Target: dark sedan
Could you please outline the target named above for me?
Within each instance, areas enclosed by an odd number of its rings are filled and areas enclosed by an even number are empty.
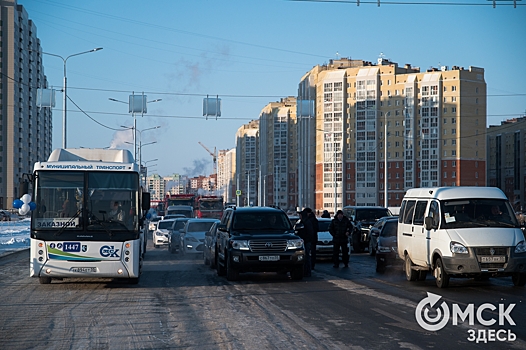
[[[397,261],[397,238],[398,218],[393,218],[385,221],[385,224],[383,225],[381,230],[376,238],[377,239],[376,258],[376,272],[383,273],[388,265],[391,265]],[[372,232],[376,237],[377,233]]]

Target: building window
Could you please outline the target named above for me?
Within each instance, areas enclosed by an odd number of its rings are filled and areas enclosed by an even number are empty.
[[[447,113],[447,109],[445,106],[443,109],[443,113],[446,114]]]
[[[451,113],[456,113],[456,107],[452,107],[451,109]]]
[[[444,161],[443,163],[443,167],[446,168],[447,166],[447,161]]]
[[[456,96],[452,96],[454,97],[451,97],[451,102],[456,102]]]
[[[456,156],[456,150],[452,150],[451,153],[452,156]]]
[[[452,173],[452,178],[456,178],[456,173],[454,170]]]
[[[456,91],[457,89],[457,87],[456,86],[452,86],[452,91]]]
[[[452,129],[451,132],[453,135],[456,134],[456,129]]]
[[[443,178],[446,179],[447,177],[447,172],[444,172],[443,174]]]
[[[478,172],[475,172],[475,178],[478,178]]]
[[[456,162],[454,159],[452,162],[452,167],[456,167]]]
[[[452,124],[456,124],[456,118],[451,118],[451,122]]]

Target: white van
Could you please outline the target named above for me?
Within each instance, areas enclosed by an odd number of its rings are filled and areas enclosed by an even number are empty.
[[[526,246],[524,234],[505,195],[500,189],[492,187],[441,187],[437,188],[417,188],[408,190],[402,202],[400,210],[397,236],[399,257],[405,260],[404,268],[407,280],[412,281],[425,279],[428,271],[433,271],[438,288],[448,287],[450,277],[462,277],[484,279],[491,277],[512,276],[513,285],[522,286],[526,285]]]

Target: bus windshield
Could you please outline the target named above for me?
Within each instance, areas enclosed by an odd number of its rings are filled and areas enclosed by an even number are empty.
[[[32,229],[41,232],[51,231],[55,233],[74,232],[76,236],[84,231],[97,231],[103,234],[112,236],[113,231],[138,232],[138,173],[116,172],[39,171],[36,177],[35,184],[36,188],[34,201],[36,205],[31,223]]]

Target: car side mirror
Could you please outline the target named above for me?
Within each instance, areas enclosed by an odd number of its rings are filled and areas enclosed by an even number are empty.
[[[428,231],[432,229],[436,229],[438,227],[434,227],[433,222],[433,217],[425,217],[424,222],[425,230]]]
[[[379,237],[379,232],[377,231],[372,231],[371,234],[371,236],[375,237]]]
[[[220,224],[217,229],[220,231],[225,232],[227,231],[226,226],[225,224]]]

